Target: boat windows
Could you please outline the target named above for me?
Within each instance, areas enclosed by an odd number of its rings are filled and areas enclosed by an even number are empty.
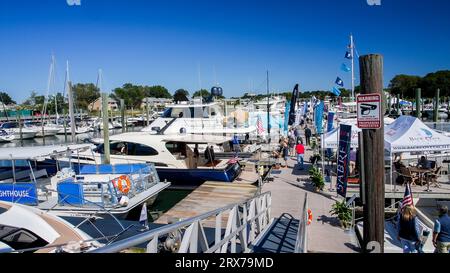
[[[158,155],[158,152],[153,148],[149,146],[143,144],[128,142],[118,141],[120,142],[114,142],[110,143],[110,153],[113,155],[121,155],[142,156],[153,156]],[[97,153],[104,154],[104,144],[100,144],[97,149]]]
[[[167,142],[166,144],[166,148],[168,149],[171,154],[175,155],[179,155],[186,156],[186,143],[174,142]]]
[[[31,232],[27,230],[8,226],[4,225],[0,225],[0,241],[6,244],[12,248],[17,250],[30,248],[43,247],[49,243],[38,236]]]

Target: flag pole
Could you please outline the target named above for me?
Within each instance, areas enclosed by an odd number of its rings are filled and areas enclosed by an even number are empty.
[[[352,73],[351,77],[352,77],[351,81],[352,95],[352,102],[356,101],[355,100],[355,93],[354,95],[355,88],[355,84],[354,79],[355,81],[354,70],[354,45],[353,36],[354,35],[350,34],[351,59],[351,69]]]

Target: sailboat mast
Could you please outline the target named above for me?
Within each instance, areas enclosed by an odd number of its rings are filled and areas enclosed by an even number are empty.
[[[269,86],[269,72],[267,69],[267,75],[266,73],[267,81],[267,127],[268,137],[268,141],[269,145],[271,143],[270,132],[270,103]]]
[[[355,85],[354,66],[354,45],[353,36],[351,33],[350,37],[350,41],[351,59],[351,74],[352,80],[351,78],[352,97],[352,101],[354,101],[355,97],[355,92],[354,94],[355,89]]]

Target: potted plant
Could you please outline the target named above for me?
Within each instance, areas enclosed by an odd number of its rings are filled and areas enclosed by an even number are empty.
[[[315,187],[316,191],[321,191],[324,189],[325,185],[324,177],[323,176],[321,172],[318,168],[312,167],[309,172],[310,176],[310,178]]]
[[[341,202],[336,201],[336,203],[332,206],[332,210],[329,212],[333,214],[331,215],[336,215],[340,221],[341,225],[342,228],[346,229],[350,228],[352,220],[352,212],[351,208],[346,205],[346,201],[344,200]]]

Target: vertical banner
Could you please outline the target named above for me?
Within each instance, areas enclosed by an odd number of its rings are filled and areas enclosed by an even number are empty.
[[[339,132],[339,142],[337,162],[337,193],[345,198],[347,191],[347,184],[349,171],[350,151],[352,131],[352,125],[345,125],[341,124]]]
[[[284,125],[284,132],[286,136],[288,132],[288,127],[290,122],[291,108],[291,104],[290,102],[286,102],[285,110]],[[295,104],[293,107],[295,108]],[[293,124],[292,122],[291,126]]]
[[[315,114],[315,122],[316,130],[319,135],[323,133],[323,127],[322,123],[323,121],[324,103],[323,101],[320,101],[319,105],[316,107]]]
[[[334,128],[333,127],[334,123],[333,125],[335,113],[333,112],[328,112],[327,125],[327,132],[331,132]]]

